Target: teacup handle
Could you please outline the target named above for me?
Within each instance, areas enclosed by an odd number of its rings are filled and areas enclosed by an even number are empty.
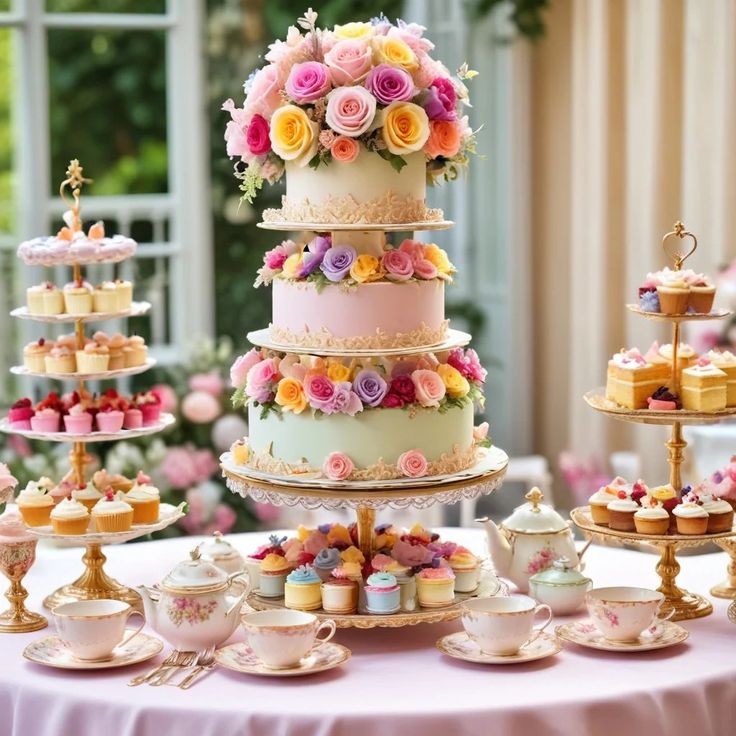
[[[118,647],[123,646],[126,644],[139,634],[140,634],[146,623],[146,620],[144,614],[137,610],[131,610],[126,620],[126,625],[128,621],[132,616],[137,615],[141,617],[142,621],[139,627],[133,632],[116,645]]]
[[[549,624],[551,622],[553,615],[551,608],[545,604],[535,606],[534,613],[535,618],[541,611],[546,611],[547,617],[542,625],[534,629],[532,635],[522,646],[525,646],[534,642]]]
[[[313,649],[318,647],[332,639],[336,632],[336,625],[334,620],[328,619],[320,623],[315,634],[315,644]],[[322,630],[329,630],[329,634],[320,640],[319,635]]]

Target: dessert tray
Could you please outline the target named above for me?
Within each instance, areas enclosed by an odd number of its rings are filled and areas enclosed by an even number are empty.
[[[409,232],[443,230],[452,228],[455,223],[449,220],[438,220],[436,221],[422,221],[402,223],[315,223],[287,221],[262,222],[257,223],[257,227],[267,230],[282,231],[333,232],[349,231],[356,232],[371,232],[375,231],[392,232]]]
[[[31,314],[26,306],[16,308],[10,312],[10,316],[15,318],[35,321],[54,324],[58,324],[78,322],[90,322],[103,321],[121,318],[141,316],[146,314],[151,308],[151,304],[145,300],[140,302],[133,302],[130,309],[113,312],[94,312],[82,314],[70,314],[66,313],[55,315],[47,315]]]
[[[688,313],[676,315],[659,312],[651,312],[643,310],[636,304],[627,304],[626,306],[631,312],[656,321],[662,321],[671,323],[675,322],[692,321],[704,321],[727,318],[733,313],[728,310],[720,308],[714,309],[708,313]]]
[[[353,350],[334,348],[308,347],[298,346],[277,342],[271,339],[269,327],[246,334],[248,341],[259,347],[277,351],[296,352],[300,354],[324,356],[337,356],[347,358],[369,356],[389,356],[412,355],[429,352],[441,352],[464,346],[470,343],[472,339],[472,335],[459,330],[449,329],[445,340],[439,343],[401,348],[392,348]]]
[[[152,358],[148,358],[144,364],[132,367],[93,373],[84,373],[72,372],[68,373],[40,372],[31,371],[24,366],[12,366],[9,371],[15,375],[54,379],[57,380],[72,380],[76,381],[83,380],[111,380],[139,374],[148,371],[156,365],[156,360]]]

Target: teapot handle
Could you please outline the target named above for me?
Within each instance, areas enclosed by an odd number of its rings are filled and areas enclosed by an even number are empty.
[[[251,590],[250,575],[244,570],[228,575],[228,584],[231,585],[236,580],[243,577],[243,592],[237,596],[232,605],[226,610],[226,616],[229,616],[236,608],[240,608]]]

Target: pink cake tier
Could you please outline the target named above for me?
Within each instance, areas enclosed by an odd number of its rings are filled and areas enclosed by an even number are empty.
[[[353,350],[361,350],[429,347],[444,341],[448,325],[444,312],[444,284],[441,280],[417,281],[406,283],[379,282],[362,284],[353,288],[332,284],[319,289],[313,283],[277,279],[273,283],[271,339],[285,346]]]

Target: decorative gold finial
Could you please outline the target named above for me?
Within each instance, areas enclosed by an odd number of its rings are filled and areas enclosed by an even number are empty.
[[[62,200],[69,206],[71,214],[71,223],[67,223],[73,232],[81,230],[82,224],[80,214],[80,198],[82,186],[87,183],[92,183],[93,180],[83,176],[83,168],[80,164],[78,159],[72,159],[66,171],[67,178],[61,183],[59,191]],[[72,196],[72,200],[69,199],[66,190],[67,188],[71,189]]]
[[[540,512],[539,506],[543,500],[544,496],[540,489],[538,487],[534,487],[524,496],[532,505],[532,510],[535,514]]]
[[[200,547],[198,544],[194,549],[190,551],[190,555],[191,561],[195,562],[199,560],[201,557]]]
[[[662,246],[666,254],[673,259],[674,265],[674,270],[681,270],[683,263],[697,249],[697,239],[692,233],[688,231],[683,223],[678,220],[673,224],[673,230],[664,235],[662,239]],[[675,247],[670,250],[669,245],[667,241],[673,237],[677,237],[681,241],[688,236],[692,241],[692,246],[689,251],[685,252],[681,249],[681,243],[678,243]]]

